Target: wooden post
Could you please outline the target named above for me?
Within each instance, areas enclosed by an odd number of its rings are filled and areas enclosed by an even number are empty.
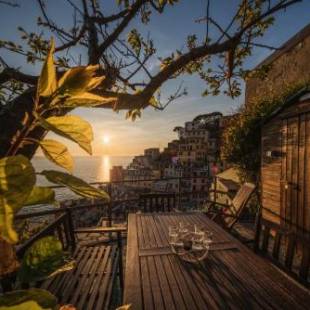
[[[107,191],[110,197],[110,201],[108,205],[108,222],[107,226],[110,227],[112,226],[112,209],[113,205],[112,196],[112,187],[110,182],[109,182],[107,187]]]
[[[217,193],[217,178],[218,177],[214,176],[214,207],[216,205]]]
[[[122,293],[122,297],[123,296],[124,288],[124,284],[123,267],[123,260],[122,253],[123,255],[122,246],[122,236],[120,231],[118,231],[117,234],[117,243],[119,251],[119,277],[120,285]]]
[[[72,215],[72,211],[69,206],[68,208],[67,206],[66,211],[67,215],[67,219],[69,230],[70,237],[71,241],[72,249],[74,250],[76,247],[76,243],[74,231],[74,227]]]
[[[178,178],[178,208],[180,211],[181,207],[181,188],[180,175]]]

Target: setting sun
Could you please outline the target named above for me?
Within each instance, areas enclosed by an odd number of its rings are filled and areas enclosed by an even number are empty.
[[[108,144],[110,141],[110,137],[108,135],[104,135],[102,138],[102,140],[104,144]]]

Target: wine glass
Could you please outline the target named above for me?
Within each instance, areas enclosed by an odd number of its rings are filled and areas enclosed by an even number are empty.
[[[169,243],[173,245],[177,243],[179,238],[179,230],[178,226],[171,225],[170,227],[169,225]]]

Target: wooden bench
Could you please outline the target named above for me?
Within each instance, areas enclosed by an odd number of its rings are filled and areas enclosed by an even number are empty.
[[[111,301],[112,291],[116,281],[120,253],[116,245],[101,245],[88,247],[86,246],[77,247],[73,256],[77,264],[76,268],[53,277],[44,282],[41,287],[51,292],[57,297],[60,304],[72,304],[78,309],[84,310],[103,309],[109,309]]]
[[[62,244],[64,250],[71,252],[73,257],[76,261],[76,268],[59,274],[44,281],[39,283],[31,283],[36,287],[40,287],[46,289],[57,296],[60,304],[72,304],[78,309],[110,309],[112,300],[114,307],[115,301],[112,297],[117,284],[116,280],[119,279],[119,288],[117,294],[120,303],[123,292],[123,283],[122,238],[127,229],[126,227],[103,227],[99,226],[74,229],[71,207],[70,208],[57,209],[40,211],[29,214],[21,214],[16,217],[20,219],[31,218],[48,215],[55,216],[55,219],[21,245],[17,247],[17,255],[21,259],[29,247],[30,247],[38,240],[46,236],[54,236],[58,238]],[[83,243],[78,241],[76,237],[77,233],[85,237]],[[4,284],[7,291],[12,290],[12,285]],[[94,238],[95,235],[99,235],[100,241]],[[29,287],[29,284],[23,283],[24,288]],[[102,238],[101,234],[106,234],[107,238]],[[86,210],[89,206],[83,206]]]

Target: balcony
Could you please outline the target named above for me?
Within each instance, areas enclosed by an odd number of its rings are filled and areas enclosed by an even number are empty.
[[[205,211],[210,192],[187,191],[180,186],[178,192],[155,192],[147,188],[134,189],[124,182],[97,183],[98,186],[103,187],[109,192],[112,199],[109,203],[82,199],[63,202],[60,208],[50,208],[46,210],[16,215],[18,220],[36,224],[35,233],[17,247],[17,252],[20,258],[35,241],[45,236],[56,235],[63,245],[64,249],[72,253],[77,262],[77,269],[57,276],[44,282],[33,283],[33,285],[45,288],[57,295],[61,303],[72,303],[80,309],[114,309],[123,303],[132,303],[135,309],[150,308],[167,309],[170,302],[175,308],[179,302],[181,308],[188,308],[193,295],[197,297],[190,309],[201,309],[210,303],[215,303],[211,308],[221,308],[226,304],[235,307],[245,304],[252,307],[271,302],[275,308],[279,301],[260,293],[263,288],[286,301],[288,305],[302,308],[310,299],[309,292],[299,288],[293,280],[288,280],[265,259],[251,250],[240,242],[246,240],[249,236],[247,227],[254,227],[254,218],[247,210],[239,218],[239,223],[228,233],[206,215]],[[183,263],[171,251],[167,242],[169,227],[174,224],[187,222],[212,231],[214,236],[214,246],[202,268],[195,264]],[[266,230],[268,223],[262,223],[262,236],[254,243],[254,233],[251,237],[251,249],[255,243],[257,251],[261,245],[265,255],[268,251],[267,235],[270,244],[278,246],[275,237],[270,232],[270,227]],[[260,269],[251,271],[241,264],[243,260],[249,260]],[[180,184],[186,184],[191,178],[170,178]],[[269,274],[275,279],[272,285],[264,284]],[[250,302],[243,292],[254,295]],[[295,297],[290,296],[289,287],[294,291]],[[145,180],[145,182],[153,182],[159,180]],[[178,301],[179,294],[185,295]],[[215,200],[214,205],[221,207]],[[214,292],[209,296],[210,288]]]

